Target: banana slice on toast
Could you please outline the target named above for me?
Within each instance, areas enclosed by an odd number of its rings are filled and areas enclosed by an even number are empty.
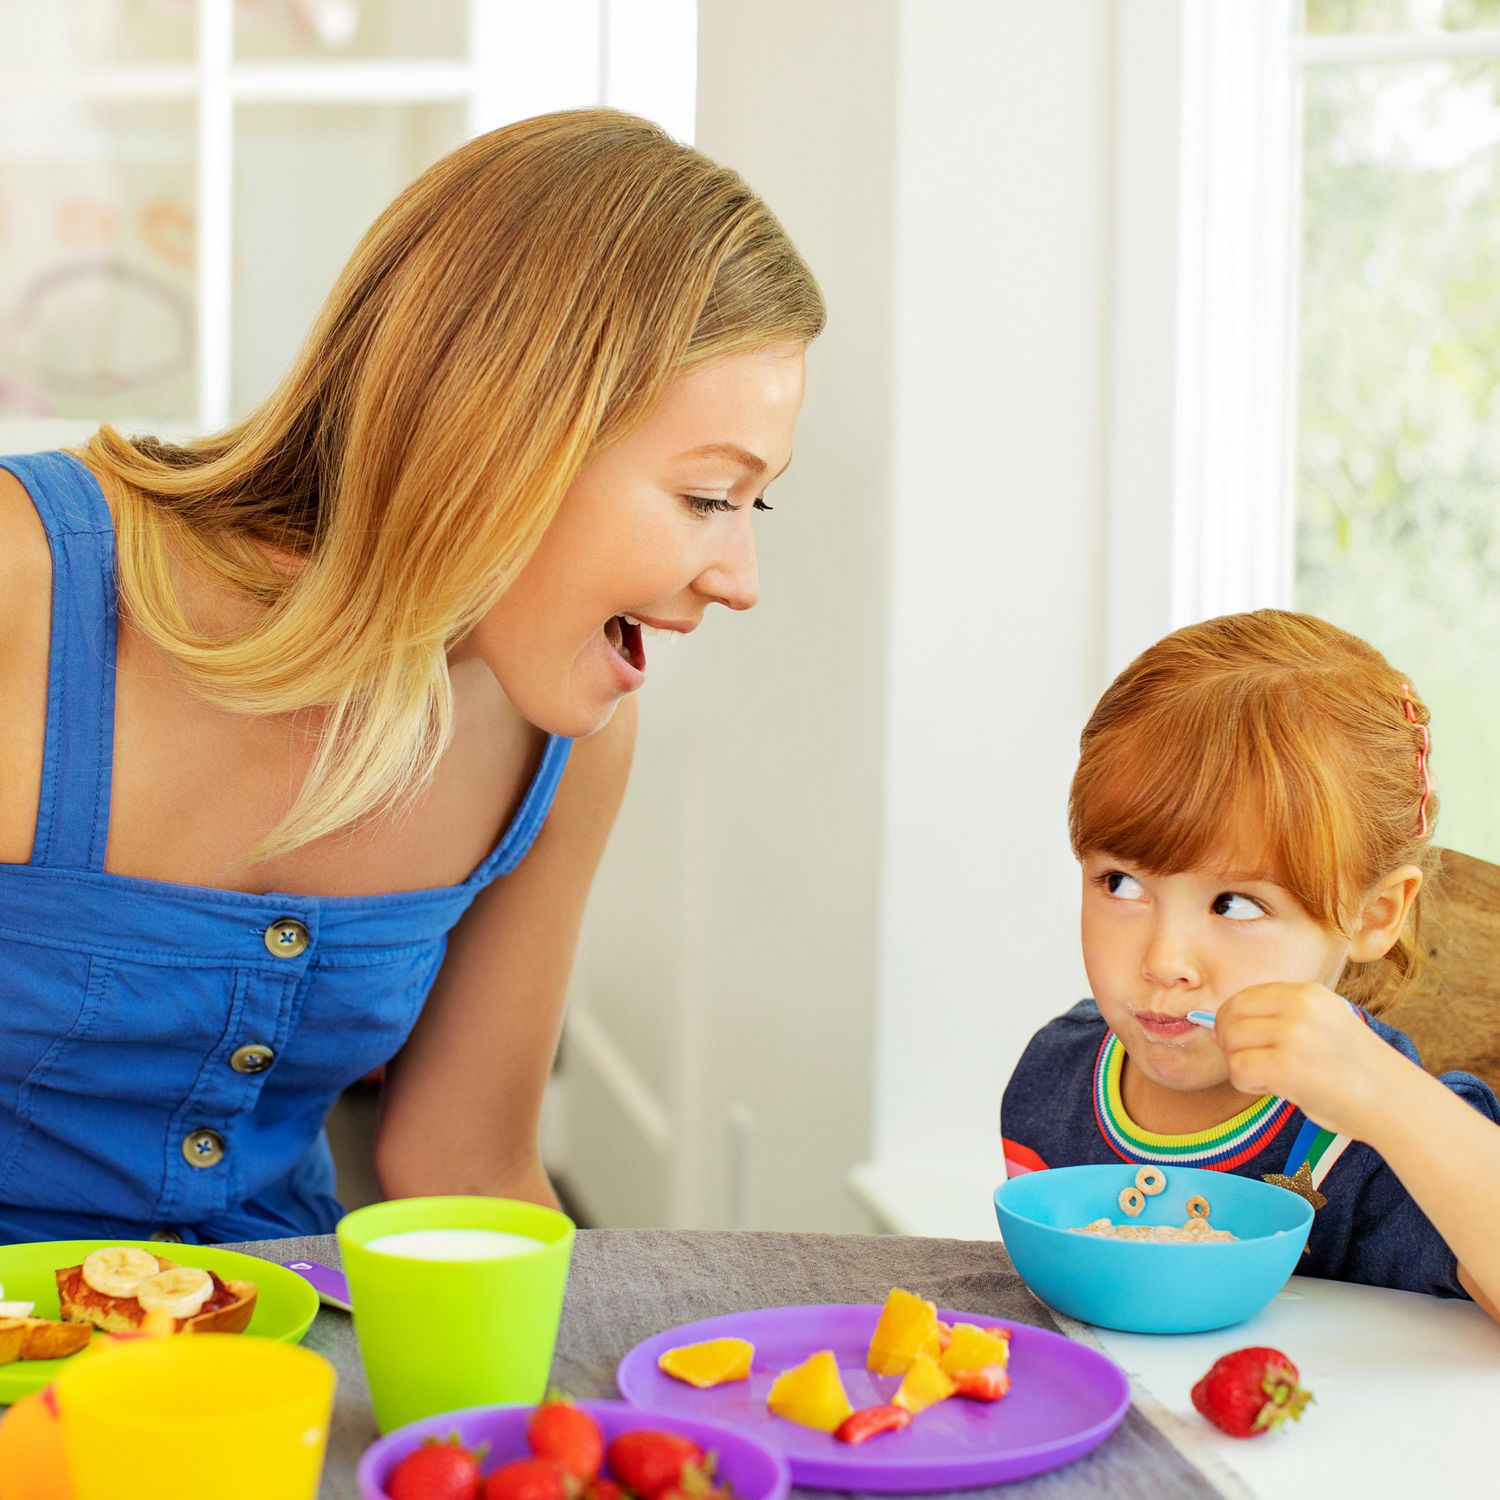
[[[171,1318],[175,1332],[242,1332],[249,1323],[256,1303],[257,1288],[254,1282],[221,1278],[214,1272],[181,1264],[135,1247],[119,1246],[96,1251],[79,1264],[55,1271],[62,1319],[69,1324],[89,1325],[107,1332],[138,1332],[150,1312]]]

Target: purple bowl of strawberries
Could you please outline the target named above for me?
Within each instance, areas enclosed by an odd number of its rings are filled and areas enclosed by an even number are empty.
[[[728,1425],[643,1411],[622,1401],[548,1401],[539,1406],[511,1405],[469,1408],[424,1419],[387,1434],[365,1451],[357,1471],[362,1500],[619,1500],[626,1495],[652,1500],[783,1500],[791,1488],[789,1467],[781,1454]]]

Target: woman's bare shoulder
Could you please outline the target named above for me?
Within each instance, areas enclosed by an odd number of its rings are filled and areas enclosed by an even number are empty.
[[[0,861],[19,864],[30,858],[42,764],[50,633],[52,566],[45,530],[24,486],[6,470],[0,469]]]
[[[52,565],[46,533],[34,504],[22,483],[7,470],[0,469],[0,632],[8,638],[21,621],[36,614],[38,597],[45,602],[50,592]]]

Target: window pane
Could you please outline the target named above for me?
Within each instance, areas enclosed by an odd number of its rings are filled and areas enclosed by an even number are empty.
[[[1447,30],[1454,31],[1500,27],[1500,0],[1305,0],[1305,31],[1320,34],[1414,32]]]
[[[356,0],[237,0],[235,11],[235,47],[237,58],[249,61],[317,60],[336,58],[385,59],[463,58],[467,43],[467,0]]]
[[[465,112],[462,104],[287,104],[241,105],[236,112],[234,214],[234,277],[232,409],[237,416],[266,395],[285,371],[312,324],[322,302],[362,234],[397,193],[432,162],[465,140]]]
[[[1500,398],[1500,123],[1500,64],[1313,70],[1307,76],[1298,463],[1297,604],[1365,636],[1412,678],[1433,709],[1433,764],[1443,800],[1438,842],[1500,863]]]
[[[190,420],[194,405],[194,120],[192,106],[32,98],[0,105],[0,412],[21,416]]]
[[[15,71],[192,62],[197,48],[197,8],[195,0],[4,0],[0,7],[0,67]]]

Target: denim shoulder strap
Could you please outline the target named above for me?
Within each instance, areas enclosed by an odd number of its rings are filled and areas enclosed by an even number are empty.
[[[117,612],[113,521],[103,495],[90,469],[68,454],[51,452],[0,459],[0,465],[16,476],[29,492],[48,536],[53,569],[45,740],[39,804],[31,865],[103,871],[106,857],[113,747]]]

